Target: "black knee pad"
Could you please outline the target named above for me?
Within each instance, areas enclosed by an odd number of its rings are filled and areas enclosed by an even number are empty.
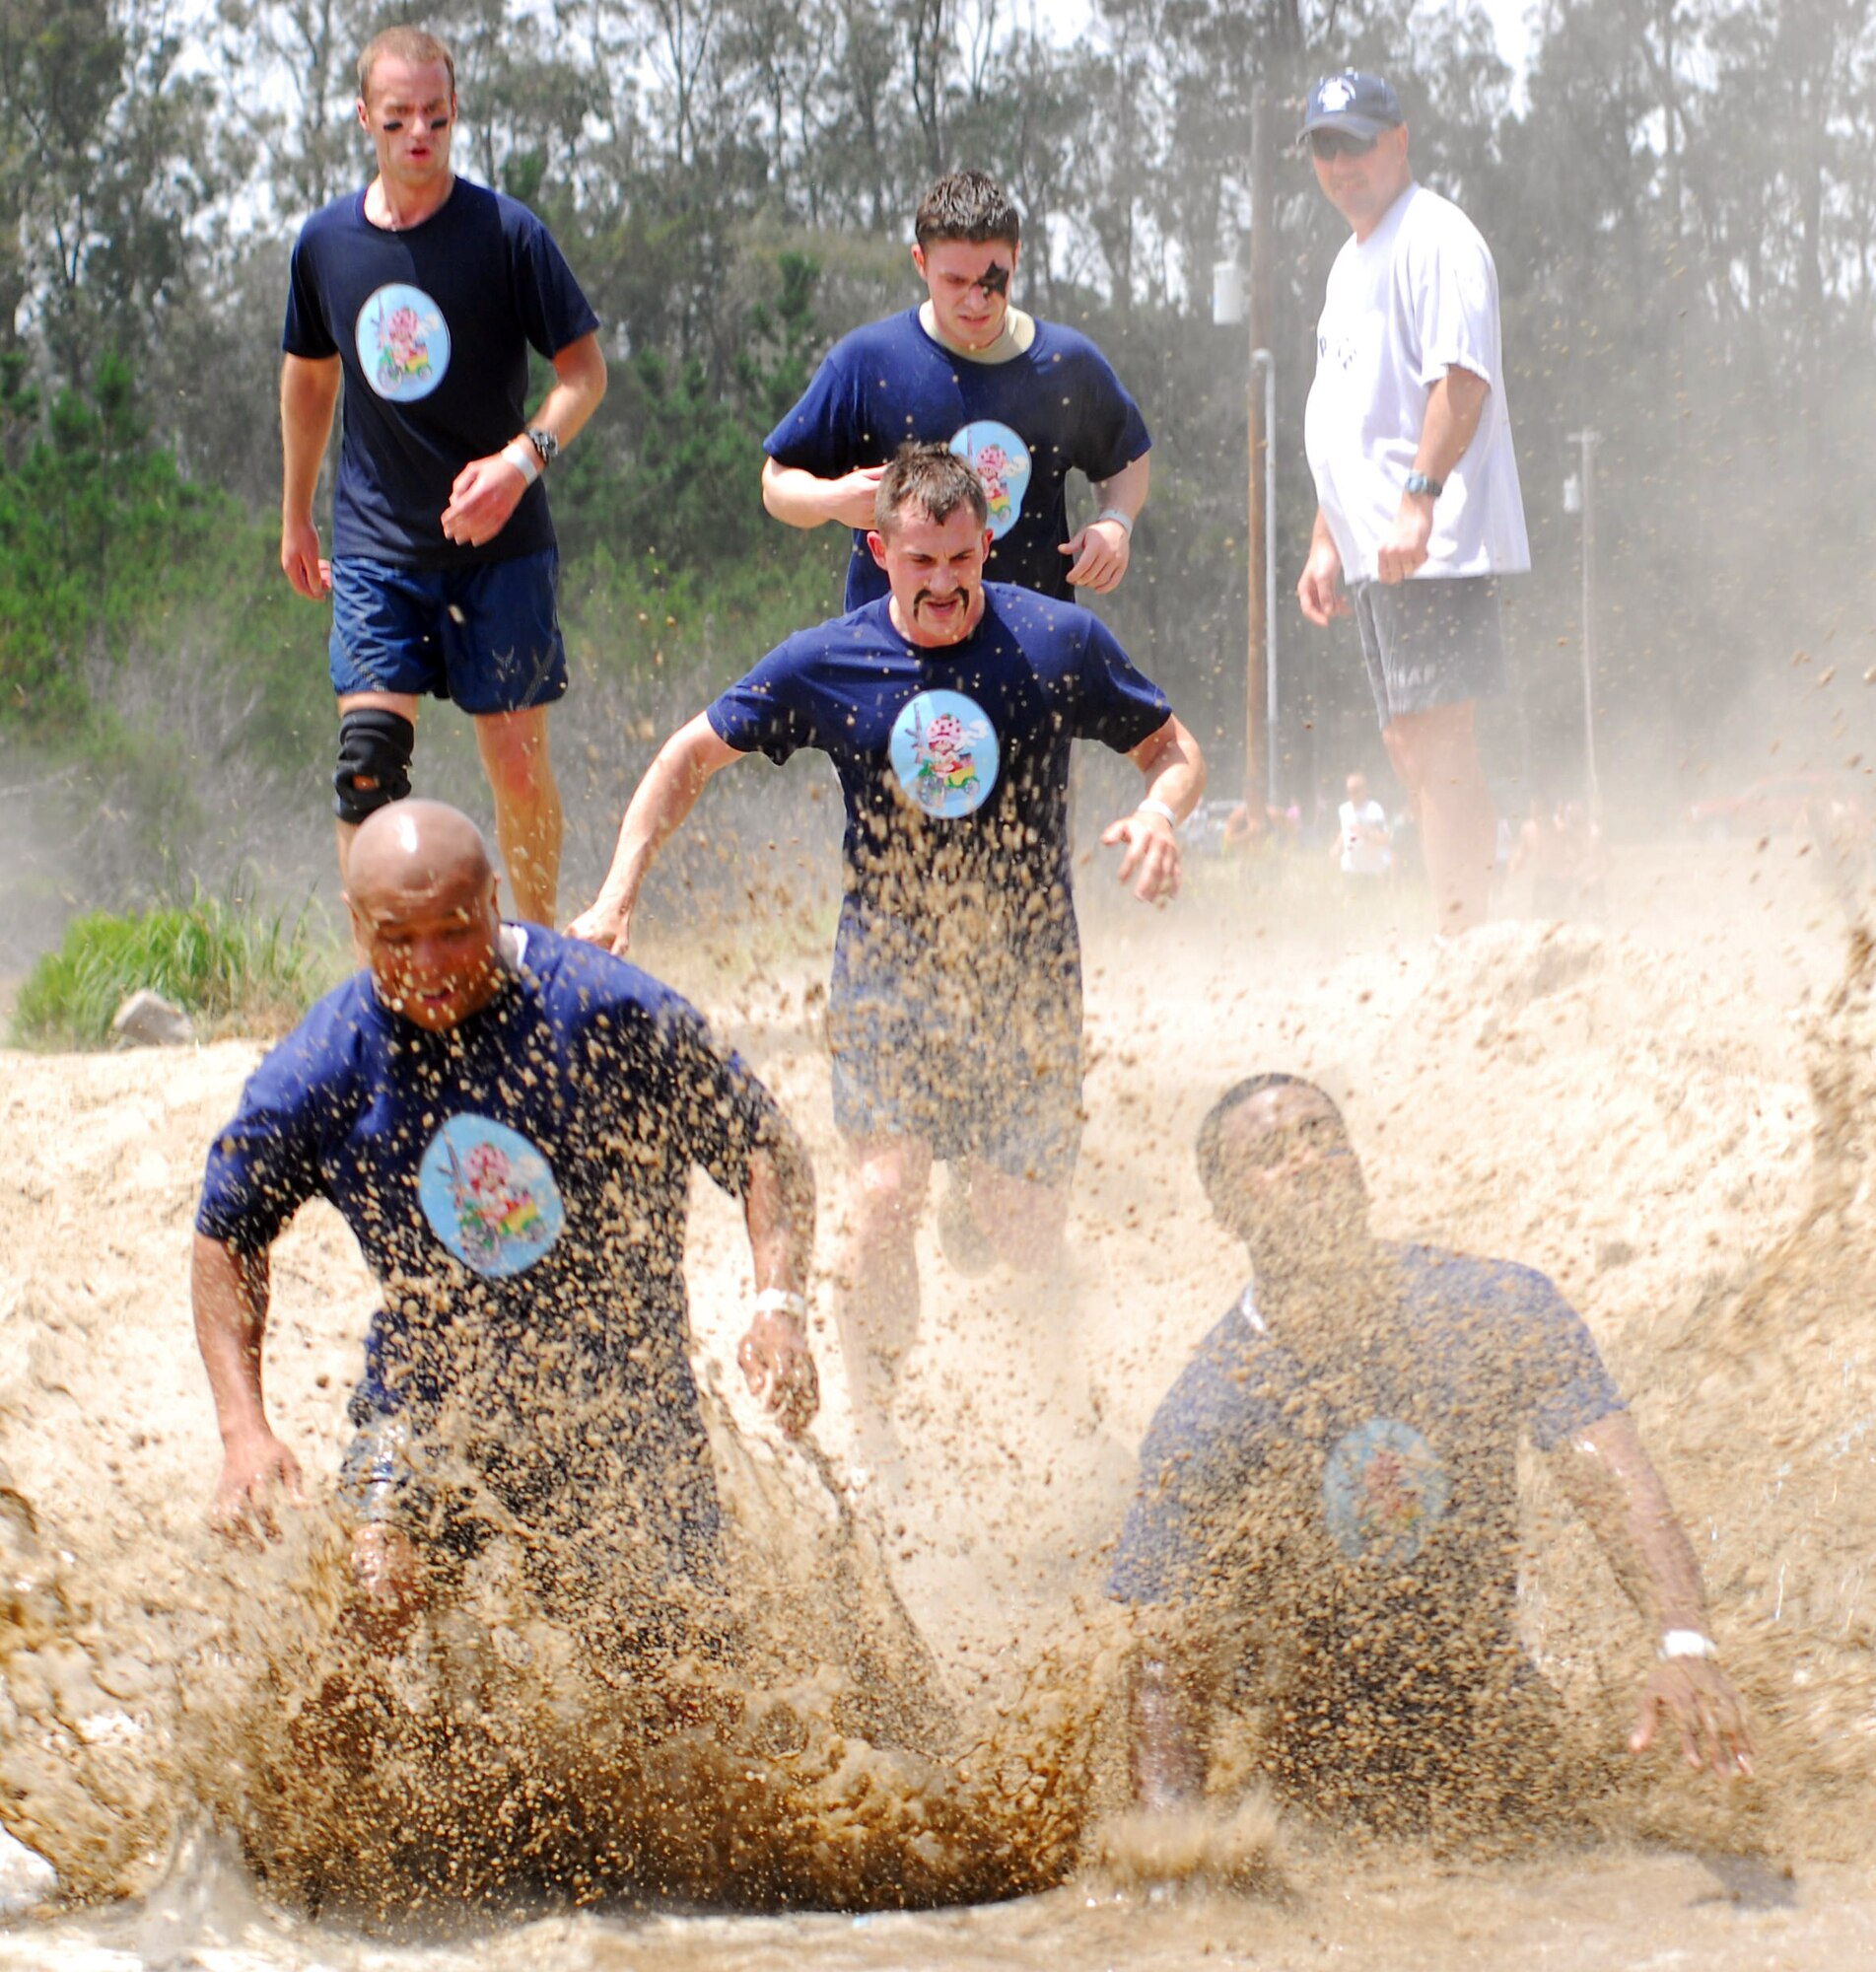
[[[411,794],[409,769],[414,750],[414,722],[386,709],[373,707],[348,711],[340,717],[338,763],[334,777],[335,812],[341,821],[355,826],[380,809]]]

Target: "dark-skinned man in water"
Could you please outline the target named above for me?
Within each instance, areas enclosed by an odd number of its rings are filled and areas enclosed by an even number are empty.
[[[1203,792],[1204,766],[1192,737],[1099,620],[1077,605],[984,579],[990,539],[985,489],[969,462],[942,445],[907,445],[881,476],[869,548],[889,587],[886,598],[786,641],[667,741],[631,800],[603,890],[572,930],[623,951],[635,903],[653,860],[718,771],[757,750],[780,764],[803,746],[830,754],[845,798],[844,893],[828,1011],[835,1120],[854,1160],[854,1213],[837,1315],[865,1464],[896,1455],[889,1420],[896,1367],[916,1337],[920,1291],[913,1239],[935,1159],[952,1165],[938,1230],[953,1266],[971,1273],[997,1260],[1056,1277],[1080,1131],[1081,1021],[1079,950],[1069,878],[1068,772],[1073,740],[1089,738],[1127,755],[1144,778],[1141,804],[1107,828],[1102,841],[1123,851],[1118,877],[1149,903],[1177,890],[1180,863],[1176,829]]]
[[[1272,1074],[1227,1090],[1200,1129],[1199,1169],[1215,1215],[1248,1246],[1255,1281],[1204,1341],[1155,1413],[1142,1447],[1140,1483],[1114,1562],[1109,1591],[1134,1606],[1141,1639],[1130,1691],[1136,1798],[1146,1811],[1193,1807],[1206,1787],[1212,1708],[1223,1694],[1263,1708],[1262,1763],[1288,1791],[1391,1826],[1446,1832],[1446,1820],[1560,1808],[1574,1779],[1560,1749],[1556,1699],[1517,1639],[1518,1443],[1532,1443],[1595,1532],[1619,1580],[1656,1633],[1658,1660],[1643,1682],[1630,1746],[1643,1752],[1666,1724],[1692,1766],[1749,1775],[1753,1748],[1741,1701],[1717,1664],[1696,1557],[1584,1323],[1545,1277],[1525,1267],[1372,1236],[1364,1179],[1340,1112],[1318,1088]]]
[[[571,1616],[597,1649],[630,1655],[706,1638],[721,1621],[718,1500],[689,1349],[683,1259],[690,1170],[696,1163],[743,1203],[757,1294],[740,1367],[787,1434],[803,1430],[819,1402],[803,1303],[814,1230],[812,1174],[793,1128],[736,1056],[720,1051],[693,1008],[631,964],[537,925],[503,923],[486,844],[465,815],[414,799],[377,812],[360,827],[350,855],[348,903],[366,969],[329,994],[260,1065],[211,1151],[195,1229],[194,1318],[225,1450],[212,1514],[223,1527],[271,1529],[280,1497],[301,1501],[301,1472],[263,1406],[262,1362],[271,1244],[304,1201],[322,1195],[345,1217],[384,1297],[369,1328],[341,1487],[365,1617],[389,1640],[406,1628],[433,1578],[448,1578],[498,1526],[519,1532],[546,1612]]]

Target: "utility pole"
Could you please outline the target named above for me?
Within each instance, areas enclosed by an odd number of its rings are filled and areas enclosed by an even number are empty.
[[[1581,629],[1579,644],[1583,704],[1586,791],[1592,819],[1600,818],[1600,794],[1595,742],[1594,641],[1594,454],[1600,435],[1586,428],[1570,438],[1581,447],[1580,473],[1565,484],[1565,510],[1579,512],[1581,532]]]
[[[1248,554],[1245,800],[1251,833],[1261,836],[1277,793],[1277,674],[1274,650],[1275,604],[1273,462],[1271,419],[1274,406],[1273,309],[1276,191],[1275,105],[1268,79],[1261,75],[1253,92],[1250,169],[1251,229],[1248,309],[1250,357],[1247,379],[1247,544]]]

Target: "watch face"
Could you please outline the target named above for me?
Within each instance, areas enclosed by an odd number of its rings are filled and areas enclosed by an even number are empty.
[[[557,456],[560,448],[557,435],[543,428],[529,428],[527,436],[544,463],[552,461]]]

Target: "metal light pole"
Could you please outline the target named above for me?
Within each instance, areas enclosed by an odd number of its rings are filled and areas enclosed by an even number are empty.
[[[1600,816],[1600,795],[1595,740],[1594,657],[1594,452],[1600,436],[1589,428],[1569,436],[1581,449],[1581,471],[1564,482],[1564,511],[1579,513],[1581,529],[1581,632],[1579,641],[1583,703],[1586,788],[1592,818]]]
[[[1256,609],[1251,613],[1252,646],[1262,645],[1265,691],[1265,798],[1270,805],[1278,806],[1278,741],[1279,700],[1276,523],[1277,519],[1275,449],[1276,388],[1274,356],[1267,347],[1251,350],[1252,404],[1257,401],[1256,379],[1261,369],[1263,382],[1261,431],[1253,430],[1249,510],[1252,533],[1256,531],[1260,506],[1262,525],[1263,597],[1260,626]],[[1258,451],[1262,453],[1260,485]],[[1252,577],[1257,574],[1253,556]]]
[[[1274,446],[1276,387],[1274,355],[1267,347],[1250,348],[1247,399],[1247,553],[1246,795],[1251,832],[1259,835],[1266,824],[1266,807],[1277,799],[1279,692],[1277,638],[1276,467]],[[1234,260],[1215,263],[1213,309],[1215,324],[1230,326],[1246,321],[1243,268]]]

